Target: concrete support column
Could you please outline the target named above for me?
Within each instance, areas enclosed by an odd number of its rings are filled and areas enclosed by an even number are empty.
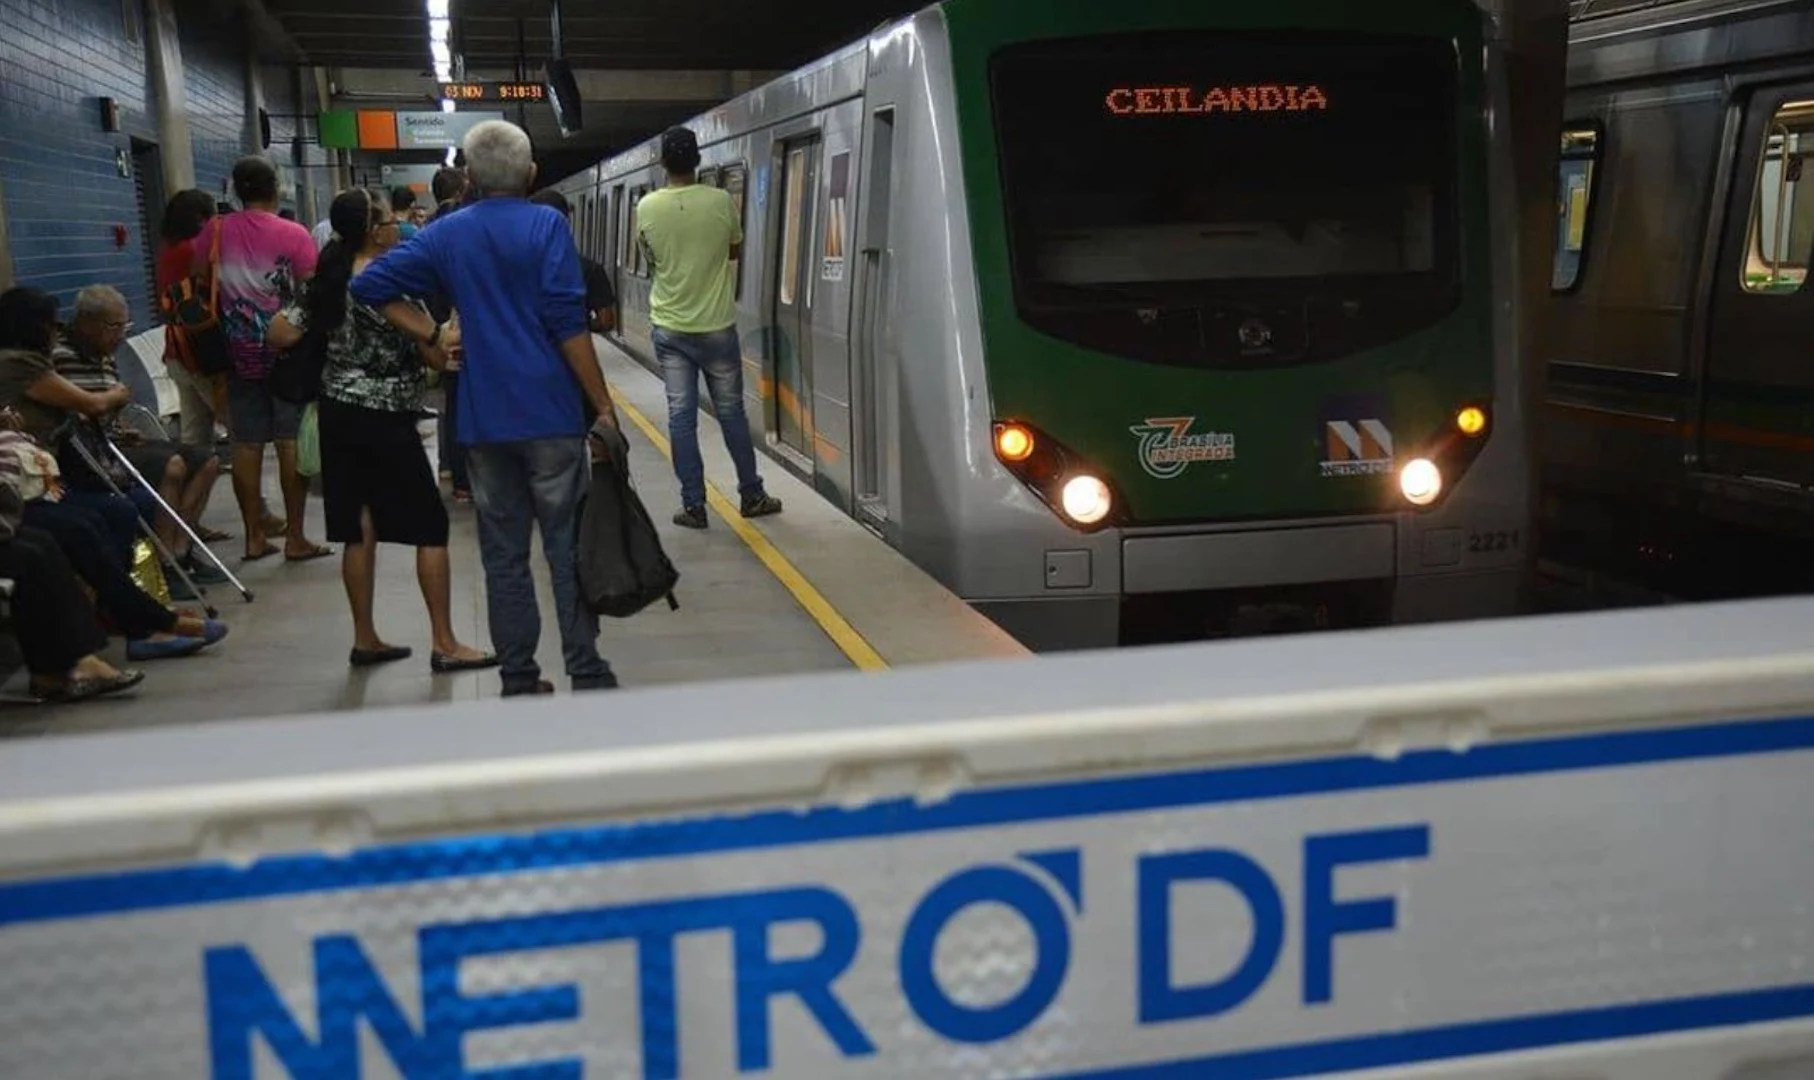
[[[1545,401],[1547,361],[1554,355],[1555,307],[1551,291],[1557,170],[1565,93],[1568,16],[1568,0],[1492,0],[1491,9],[1495,17],[1506,85],[1504,115],[1495,115],[1494,124],[1509,135],[1511,150],[1511,208],[1515,214],[1516,275],[1510,293],[1522,383],[1519,396],[1529,437],[1526,449],[1530,480],[1528,517],[1535,533],[1540,509],[1541,441],[1534,436]],[[1534,536],[1525,551],[1536,552],[1538,545]]]
[[[165,191],[171,193],[195,187],[195,166],[187,108],[184,68],[174,0],[146,0],[146,47],[151,105],[155,111]]]
[[[298,169],[298,216],[304,224],[312,226],[318,219],[320,205],[318,190],[327,180],[326,170],[310,167],[307,151],[299,140],[292,147],[292,160]],[[299,136],[307,130],[307,117],[311,112],[310,104],[314,90],[312,74],[299,64],[291,68],[292,98],[299,116],[295,121],[295,130]]]
[[[254,42],[248,33],[245,45],[243,64],[244,82],[244,105],[242,145],[246,153],[260,152],[260,126],[258,121],[259,111],[265,107],[266,99],[262,66],[259,60]]]

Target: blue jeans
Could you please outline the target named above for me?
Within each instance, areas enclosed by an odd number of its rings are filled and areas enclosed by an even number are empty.
[[[740,494],[746,501],[764,494],[763,482],[758,474],[752,438],[742,398],[743,378],[739,341],[735,327],[707,334],[680,333],[657,327],[653,332],[654,347],[665,381],[673,465],[681,487],[683,506],[703,506],[706,500],[704,466],[698,443],[698,376],[704,373],[715,415],[737,472]]]
[[[582,602],[577,575],[577,546],[580,509],[589,482],[589,457],[583,437],[474,445],[465,448],[477,516],[492,639],[506,688],[530,684],[541,678],[536,656],[542,622],[529,566],[531,526],[540,525],[557,609],[566,672],[580,689],[612,681],[613,671],[597,651],[598,620]]]

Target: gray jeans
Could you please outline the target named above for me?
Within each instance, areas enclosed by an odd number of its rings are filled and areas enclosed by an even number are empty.
[[[534,684],[542,674],[536,657],[542,623],[529,564],[532,525],[539,525],[555,598],[567,676],[581,689],[614,683],[613,671],[597,650],[598,620],[583,604],[578,579],[577,545],[580,509],[589,481],[589,457],[584,437],[475,445],[466,450],[478,523],[492,641],[501,662],[501,675],[506,689]]]

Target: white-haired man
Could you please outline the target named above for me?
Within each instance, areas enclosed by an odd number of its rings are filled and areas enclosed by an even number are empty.
[[[352,280],[352,295],[431,348],[447,345],[448,331],[403,297],[445,296],[459,313],[460,377],[455,402],[457,436],[467,455],[486,577],[489,619],[506,695],[552,693],[535,659],[541,619],[528,563],[532,524],[539,523],[557,607],[566,669],[575,690],[612,689],[618,680],[595,646],[599,626],[580,598],[576,557],[579,509],[588,481],[588,433],[582,402],[589,402],[599,418],[589,431],[601,452],[622,454],[625,446],[589,331],[579,257],[572,232],[557,211],[527,201],[536,170],[527,133],[505,121],[476,124],[463,143],[474,200],[457,214],[444,216],[406,245],[397,247]]]

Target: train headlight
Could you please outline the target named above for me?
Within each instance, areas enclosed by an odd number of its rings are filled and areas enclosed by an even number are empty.
[[[1079,524],[1092,525],[1103,521],[1109,514],[1112,508],[1112,495],[1108,486],[1104,481],[1092,475],[1082,474],[1072,478],[1065,483],[1061,495],[1062,507],[1066,515]]]
[[[1399,473],[1399,481],[1402,494],[1412,505],[1427,506],[1435,502],[1442,490],[1443,478],[1439,467],[1429,459],[1419,458],[1408,462]]]
[[[1475,406],[1469,406],[1460,410],[1457,414],[1455,420],[1457,430],[1463,435],[1471,438],[1476,437],[1485,432],[1489,420],[1484,410]]]

